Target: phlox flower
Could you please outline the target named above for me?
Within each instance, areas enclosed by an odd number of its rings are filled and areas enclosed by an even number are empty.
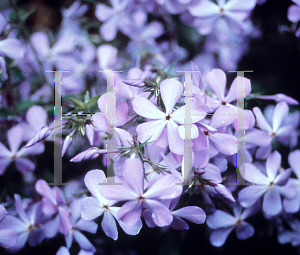
[[[275,107],[272,114],[272,120],[268,121],[271,122],[272,126],[268,123],[267,119],[264,116],[261,111],[258,107],[253,108],[253,111],[256,117],[257,124],[260,129],[268,133],[268,134],[273,140],[274,136],[278,141],[283,141],[287,139],[290,135],[293,129],[293,127],[289,125],[283,126],[283,120],[287,117],[289,110],[288,105],[284,102],[279,102]],[[267,157],[271,151],[271,145],[272,147],[271,141],[268,146],[259,148],[256,153],[256,157],[259,159]]]
[[[28,240],[29,246],[35,246],[41,243],[45,237],[44,232],[43,226],[41,224],[43,219],[43,215],[41,211],[42,204],[39,202],[34,204],[28,208],[27,212],[25,212],[21,199],[19,195],[15,194],[15,205],[19,218],[11,215],[7,215],[5,219],[0,223],[0,228],[5,229],[11,229],[15,231],[17,235],[17,241],[14,246],[9,248],[9,251],[13,252],[17,252],[18,250],[22,249]]]
[[[95,131],[99,131],[106,132],[108,124],[114,130],[115,142],[116,145],[119,146],[121,145],[121,141],[124,146],[129,146],[128,140],[131,143],[132,138],[129,132],[123,129],[119,128],[127,122],[128,118],[128,106],[124,101],[117,102],[115,96],[112,92],[108,92],[100,97],[98,100],[98,106],[101,112],[102,113],[97,113],[92,117],[93,123],[95,127]],[[110,119],[107,124],[107,116],[103,115],[103,113],[107,113],[107,100],[114,100],[116,103],[114,107],[115,107],[114,111],[115,115],[114,116],[114,120]]]
[[[256,3],[256,0],[250,0],[245,2],[241,2],[237,0],[217,0],[217,4],[209,0],[203,0],[195,5],[189,5],[188,10],[192,16],[196,17],[196,20],[194,22],[194,26],[198,29],[199,33],[206,35],[211,33],[214,29],[217,23],[223,18],[230,29],[235,33],[240,33],[244,32],[246,24],[245,21],[250,14]]]
[[[184,124],[184,113],[185,105],[174,111],[173,108],[181,96],[183,91],[183,84],[173,78],[171,79],[167,79],[161,82],[160,87],[161,96],[165,106],[166,113],[164,113],[158,109],[155,105],[145,98],[141,97],[135,98],[132,103],[134,111],[141,116],[154,120],[140,124],[137,128],[138,138],[140,142],[144,142],[150,138],[149,143],[160,139],[155,144],[160,147],[166,147],[168,144],[171,151],[182,156],[184,152],[184,141],[180,136],[178,130],[178,124]],[[194,100],[194,104],[192,107],[192,114],[198,113],[199,115],[192,118],[192,124],[204,118],[206,114],[202,108],[196,105]],[[192,127],[192,138],[198,137],[197,128],[194,124]]]
[[[109,200],[105,198],[101,195],[100,191],[103,186],[99,185],[101,184],[105,185],[106,179],[104,172],[101,170],[90,170],[85,176],[84,181],[86,186],[93,196],[94,197],[86,197],[82,199],[81,206],[81,216],[84,220],[89,221],[95,219],[103,214],[101,226],[106,235],[112,239],[117,240],[118,236],[118,232],[117,227],[115,220],[116,219],[122,228],[126,233],[130,235],[134,235],[138,234],[143,225],[140,219],[132,226],[126,226],[123,222],[118,220],[117,215],[120,208],[113,205],[117,202],[113,200]]]
[[[262,208],[263,212],[268,216],[274,216],[279,214],[282,210],[282,206],[281,195],[291,198],[295,195],[296,191],[296,187],[292,185],[286,185],[290,177],[292,169],[282,170],[280,172],[281,162],[281,156],[276,150],[273,153],[269,155],[266,162],[265,173],[256,168],[253,164],[246,163],[245,168],[244,179],[255,184],[247,187],[243,189],[239,192],[238,197],[240,204],[244,207],[249,207],[253,205],[260,197],[263,197],[263,201]]]
[[[96,5],[95,16],[103,23],[100,29],[100,33],[103,39],[107,41],[113,40],[116,36],[119,29],[126,35],[130,35],[132,22],[129,15],[127,10],[131,3],[131,0],[109,0],[113,8],[106,6],[108,5],[100,4]]]
[[[70,219],[72,224],[72,228],[69,231],[67,235],[65,235],[65,239],[67,247],[70,248],[74,239],[75,239],[81,248],[82,249],[86,251],[95,252],[96,250],[95,248],[90,242],[81,232],[82,231],[86,231],[95,234],[97,231],[98,226],[95,222],[87,220],[82,219],[81,216],[81,205],[82,199],[74,199],[71,204],[70,207],[70,215],[71,213]]]
[[[171,175],[161,176],[157,176],[157,178],[152,178],[150,182],[148,183],[146,192],[144,189],[144,176],[142,164],[139,159],[135,158],[136,159],[127,159],[123,166],[123,185],[102,185],[100,191],[104,198],[120,201],[128,201],[121,208],[117,214],[117,218],[127,225],[130,226],[134,225],[140,218],[144,207],[150,210],[152,214],[152,219],[157,226],[166,226],[171,224],[172,220],[172,215],[169,209],[159,201],[166,199],[171,199],[179,196],[182,192],[182,188],[180,185],[176,185],[177,181],[177,178]]]
[[[51,238],[56,235],[59,230],[63,235],[67,235],[72,227],[72,223],[70,219],[70,214],[67,207],[66,207],[62,192],[57,186],[51,189],[45,180],[40,179],[35,183],[35,188],[38,193],[43,196],[42,202],[43,204],[43,211],[49,219],[44,225],[46,231],[45,233],[46,237]]]
[[[33,146],[29,148],[25,148],[25,146],[19,149],[24,137],[23,129],[19,126],[15,126],[7,131],[7,138],[9,146],[11,150],[8,150],[0,141],[0,174],[1,176],[9,165],[13,160],[16,164],[16,168],[22,173],[24,173],[35,170],[35,164],[24,156],[36,155],[41,154],[44,150],[44,144],[40,143]]]
[[[244,220],[256,212],[256,207],[254,206],[246,209],[242,211],[242,207],[238,206],[233,209],[234,216],[225,212],[221,210],[216,210],[213,214],[208,216],[206,222],[208,226],[214,230],[210,236],[210,240],[211,244],[217,247],[222,246],[225,242],[229,234],[235,229],[236,233],[238,239],[242,239],[243,240],[249,238],[254,234],[255,230],[250,224],[244,221]]]
[[[208,84],[217,97],[213,97],[207,96],[207,101],[206,101],[208,106],[211,110],[215,110],[223,105],[234,106],[230,103],[238,99],[243,98],[249,95],[251,91],[251,84],[249,79],[242,77],[239,76],[234,79],[225,97],[226,81],[226,74],[220,69],[213,69],[212,71],[208,73],[206,79]],[[237,94],[237,86],[240,82],[244,84],[245,88],[245,90],[243,94]]]

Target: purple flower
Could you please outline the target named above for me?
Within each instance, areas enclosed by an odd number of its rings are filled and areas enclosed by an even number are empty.
[[[221,210],[216,210],[213,214],[208,216],[206,221],[208,226],[214,230],[210,236],[210,240],[211,244],[217,247],[222,246],[225,242],[229,234],[235,229],[236,233],[238,239],[242,239],[243,240],[251,237],[254,233],[254,228],[248,223],[243,221],[255,212],[256,208],[253,207],[245,209],[242,213],[242,209],[239,205],[233,209],[234,216],[231,215]]]
[[[100,29],[100,33],[103,39],[107,41],[111,41],[116,37],[118,29],[122,31],[125,35],[130,35],[131,29],[131,21],[130,17],[127,13],[126,7],[130,6],[131,0],[111,0],[110,2],[113,8],[111,8],[103,4],[99,4],[96,6],[95,15],[101,22],[105,22]]]
[[[142,163],[137,159],[127,159],[123,166],[123,180],[124,184],[116,186],[110,185],[102,185],[100,191],[104,198],[120,201],[128,201],[122,206],[117,215],[118,219],[130,226],[134,225],[140,218],[142,213],[142,209],[145,208],[149,209],[152,213],[152,218],[156,225],[161,226],[165,226],[171,224],[172,220],[172,215],[168,208],[159,201],[161,199],[171,199],[177,197],[181,194],[182,188],[180,185],[176,185],[178,179],[172,175],[154,177],[148,184],[147,191],[144,191],[144,177]]]
[[[247,163],[245,165],[245,175],[244,179],[250,182],[255,183],[255,185],[246,187],[239,192],[238,196],[240,204],[244,207],[249,207],[253,205],[259,198],[263,196],[263,204],[262,208],[264,213],[269,216],[274,216],[279,214],[282,210],[282,206],[281,195],[291,198],[295,195],[296,191],[296,187],[291,185],[286,185],[289,179],[292,169],[281,170],[281,156],[276,150],[267,158],[266,165],[266,172],[264,173],[258,169],[254,165]]]
[[[81,206],[82,211],[81,215],[83,219],[89,221],[95,219],[103,214],[103,219],[101,225],[103,230],[107,236],[113,238],[111,239],[117,240],[118,236],[118,232],[115,220],[113,219],[115,218],[126,233],[130,235],[137,235],[142,227],[142,220],[138,220],[133,226],[127,226],[122,222],[117,219],[117,214],[120,209],[121,208],[113,206],[117,201],[105,199],[100,192],[103,186],[99,185],[106,182],[106,178],[104,172],[101,170],[90,170],[86,175],[84,180],[87,187],[93,196],[94,197],[87,197],[82,199]]]
[[[81,218],[81,207],[82,199],[74,199],[70,206],[71,210],[70,209],[71,214],[70,218],[72,225],[72,230],[71,228],[66,236],[65,234],[65,239],[67,247],[70,248],[74,238],[82,249],[86,251],[95,252],[96,250],[95,248],[90,242],[81,232],[82,231],[86,231],[95,234],[97,231],[98,225],[94,222],[89,220],[85,220]]]
[[[290,135],[293,129],[293,127],[288,125],[289,126],[282,126],[283,120],[287,117],[289,110],[288,106],[285,102],[281,102],[276,105],[272,115],[272,128],[258,107],[253,108],[253,111],[256,117],[257,124],[260,129],[268,133],[271,138],[277,137],[275,138],[279,141],[283,141],[287,139]],[[256,153],[256,157],[260,159],[263,158],[267,157],[271,150],[271,143],[266,147],[260,147],[257,151]]]
[[[39,143],[29,148],[22,147],[20,150],[19,148],[23,140],[24,135],[23,130],[20,126],[15,126],[7,132],[7,137],[10,149],[9,151],[0,141],[0,176],[4,173],[6,169],[12,161],[15,161],[16,167],[21,173],[25,173],[29,171],[33,171],[35,167],[35,164],[23,156],[36,155],[42,153],[44,150],[44,144]]]
[[[216,23],[223,19],[225,20],[230,30],[236,33],[242,33],[245,28],[244,20],[247,18],[254,7],[256,3],[256,0],[251,0],[242,3],[237,0],[231,0],[227,1],[223,0],[217,0],[217,3],[207,0],[201,0],[198,4],[189,6],[188,9],[192,16],[196,17],[194,24],[197,28],[200,33],[206,35],[210,33],[215,29]]]
[[[9,215],[0,223],[1,228],[14,230],[18,236],[16,244],[8,249],[12,252],[15,252],[23,248],[27,241],[27,239],[30,246],[35,246],[39,244],[43,241],[44,237],[44,232],[42,227],[40,224],[43,218],[43,214],[41,214],[41,210],[42,204],[38,202],[34,204],[25,212],[21,199],[19,195],[15,194],[15,205],[19,218]]]
[[[208,84],[217,97],[218,98],[213,98],[209,96],[207,96],[207,105],[213,110],[223,105],[227,105],[232,106],[230,103],[238,99],[239,99],[237,93],[237,85],[239,82],[243,82],[245,87],[245,95],[242,95],[242,97],[247,96],[250,94],[251,90],[251,84],[249,79],[240,76],[236,77],[232,83],[226,96],[225,97],[226,81],[226,76],[224,72],[220,69],[213,69],[212,71],[208,73],[206,78]]]
[[[154,120],[140,124],[137,128],[138,138],[140,142],[144,142],[150,138],[149,142],[158,140],[162,140],[157,142],[156,145],[160,147],[167,147],[157,144],[163,140],[168,142],[171,151],[176,154],[183,155],[184,141],[180,136],[178,130],[178,124],[184,124],[184,106],[174,111],[173,108],[181,96],[183,91],[183,86],[180,82],[173,78],[171,79],[167,79],[161,82],[160,87],[161,96],[166,109],[166,113],[163,113],[148,100],[142,97],[135,98],[132,103],[136,113],[142,116]],[[192,108],[192,114],[196,113],[200,114],[192,119],[193,123],[194,123],[204,118],[206,114],[200,107],[194,104]],[[194,132],[192,138],[197,138],[197,132]],[[193,124],[193,130],[197,131],[197,127]]]
[[[107,116],[103,115],[103,113],[107,113],[107,100],[114,100],[115,102],[115,96],[112,92],[108,92],[100,97],[98,100],[98,106],[101,112],[102,113],[97,113],[92,117],[93,121],[93,125],[95,126],[95,132],[99,131],[106,132],[107,130],[107,125],[110,125],[113,130],[114,130],[115,142],[116,145],[120,147],[121,143],[126,146],[130,146],[128,142],[132,142],[132,138],[129,132],[123,129],[118,128],[122,126],[127,122],[128,118],[128,107],[126,103],[122,101],[121,102],[117,102],[115,106],[115,110],[114,123],[107,123]]]
[[[70,214],[67,208],[63,197],[62,192],[58,187],[54,187],[52,190],[49,186],[44,180],[40,179],[35,183],[35,188],[38,193],[43,196],[43,211],[50,219],[45,225],[45,235],[49,238],[54,237],[59,230],[62,234],[67,235],[72,227],[72,223],[70,219]]]

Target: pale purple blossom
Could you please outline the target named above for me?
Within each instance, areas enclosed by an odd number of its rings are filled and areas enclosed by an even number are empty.
[[[124,223],[130,226],[134,225],[140,218],[142,213],[143,208],[151,209],[152,217],[156,225],[161,226],[166,226],[171,224],[172,220],[172,215],[168,208],[158,201],[162,199],[171,199],[180,195],[182,190],[181,186],[176,184],[178,180],[175,176],[170,175],[154,178],[148,183],[147,191],[144,191],[144,178],[142,164],[138,159],[127,159],[123,166],[123,178],[124,184],[115,186],[109,185],[102,185],[100,191],[105,198],[120,201],[128,201],[121,208],[117,214],[118,219]]]
[[[243,210],[243,212],[241,206],[236,206],[233,210],[234,215],[229,214],[221,210],[216,210],[213,214],[208,216],[206,221],[208,226],[215,230],[211,233],[210,240],[211,244],[217,247],[222,246],[225,242],[229,234],[235,229],[237,238],[242,240],[250,238],[255,233],[254,227],[244,220],[253,214],[257,211],[254,206]]]
[[[249,207],[253,205],[259,198],[263,197],[262,209],[265,214],[269,216],[275,216],[279,214],[282,210],[282,201],[281,196],[292,198],[296,192],[296,187],[292,185],[287,185],[292,169],[282,170],[281,167],[281,156],[278,151],[274,151],[267,159],[266,163],[265,172],[263,172],[257,168],[252,164],[246,163],[245,166],[244,179],[250,182],[256,184],[247,187],[243,189],[239,192],[238,198],[240,203],[243,207]]]

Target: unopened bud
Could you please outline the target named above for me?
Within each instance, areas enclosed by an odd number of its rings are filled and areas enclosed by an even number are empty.
[[[52,130],[47,126],[43,126],[27,143],[25,147],[27,148],[32,146],[36,144],[46,138],[51,134]]]
[[[97,158],[99,155],[104,154],[106,153],[106,149],[100,149],[96,147],[92,147],[87,150],[80,153],[71,159],[70,162],[79,162],[87,160],[91,160]]]
[[[283,94],[275,94],[277,95],[256,96],[257,98],[267,100],[273,100],[277,102],[277,103],[281,102],[285,102],[290,105],[297,105],[299,104],[298,101],[290,97]]]

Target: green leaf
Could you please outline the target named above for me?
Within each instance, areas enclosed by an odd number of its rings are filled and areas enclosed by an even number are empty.
[[[87,108],[90,112],[94,112],[91,110],[94,110],[95,106],[98,108],[97,102],[101,95],[98,95],[94,97],[89,100],[87,104]]]
[[[85,110],[86,108],[85,104],[79,100],[74,98],[70,98],[70,100],[73,104],[78,110]]]
[[[26,110],[30,108],[31,106],[41,104],[41,101],[37,101],[25,100],[27,101],[23,101],[18,104],[17,108],[18,112],[21,112]]]

